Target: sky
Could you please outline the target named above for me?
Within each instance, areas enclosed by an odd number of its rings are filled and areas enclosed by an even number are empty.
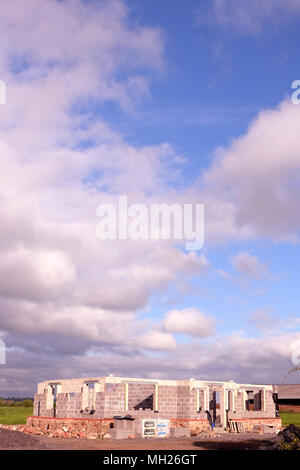
[[[299,383],[299,371],[288,375],[300,357],[299,270],[300,211],[300,106],[292,102],[292,83],[299,78],[300,0],[208,0],[164,0],[158,3],[147,0],[2,0],[0,20],[0,78],[6,85],[6,104],[0,104],[0,339],[6,346],[6,364],[0,364],[0,396],[33,396],[37,382],[50,379],[113,375],[165,379],[233,380],[243,383]],[[189,251],[173,240],[99,240],[96,236],[98,204],[116,204],[119,195],[126,195],[131,203],[205,204],[205,236],[202,251]]]

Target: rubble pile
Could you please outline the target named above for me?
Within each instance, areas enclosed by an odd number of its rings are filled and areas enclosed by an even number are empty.
[[[45,435],[49,437],[66,438],[96,439],[107,438],[107,433],[103,432],[92,432],[84,426],[79,429],[76,429],[71,426],[62,426],[62,428],[52,430],[46,428],[42,430],[26,425],[8,425],[0,424],[0,428],[13,431],[18,431],[26,434],[39,435]]]
[[[290,424],[290,425],[284,428],[278,435],[277,448],[280,450],[300,450],[300,428],[294,425],[295,424]]]

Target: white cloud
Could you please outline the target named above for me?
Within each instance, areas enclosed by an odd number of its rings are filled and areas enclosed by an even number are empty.
[[[232,262],[234,268],[241,274],[248,278],[256,280],[260,280],[265,278],[268,272],[267,267],[259,261],[257,257],[244,252],[241,252],[233,257]]]
[[[174,333],[185,333],[192,336],[197,336],[203,338],[214,335],[215,329],[214,331],[215,320],[213,317],[205,315],[197,308],[188,308],[181,310],[172,310],[166,314],[163,324],[166,329],[167,330]]]
[[[141,348],[156,350],[171,350],[176,349],[177,344],[175,338],[171,334],[159,331],[152,331],[142,335],[138,338],[137,343]]]
[[[299,211],[300,193],[296,184],[300,168],[298,137],[300,108],[286,101],[275,110],[265,111],[252,123],[246,135],[236,140],[227,149],[219,149],[212,165],[193,188],[179,189],[181,156],[167,143],[154,146],[134,147],[92,112],[105,102],[113,101],[130,113],[141,98],[149,93],[152,74],[164,71],[164,38],[160,30],[131,22],[129,11],[121,0],[85,3],[75,0],[62,2],[33,0],[14,2],[6,0],[1,3],[0,28],[0,73],[7,86],[7,103],[0,113],[0,223],[0,325],[9,348],[7,365],[0,379],[1,390],[32,390],[32,384],[43,378],[114,373],[141,376],[159,371],[166,376],[197,376],[252,379],[263,382],[278,371],[273,365],[274,358],[280,362],[282,372],[288,362],[287,348],[290,337],[267,338],[266,342],[238,337],[215,339],[213,319],[194,309],[169,312],[164,322],[165,331],[139,319],[138,310],[146,307],[153,291],[162,291],[179,278],[202,273],[210,266],[205,256],[188,255],[175,248],[172,242],[136,243],[129,241],[100,243],[95,237],[96,209],[101,202],[112,202],[116,194],[126,194],[135,202],[204,202],[206,207],[206,245],[218,241],[264,237],[296,241],[300,226]],[[211,341],[207,346],[196,340],[186,346],[177,345],[172,333],[184,333]],[[145,349],[164,351],[163,360],[146,354]]]
[[[72,286],[75,280],[76,274],[75,266],[66,254],[58,251],[52,250],[45,251],[34,250],[28,251],[21,248],[14,251],[3,254],[0,263],[0,291],[2,295],[32,299],[36,298],[39,299],[49,296],[57,296],[65,289]]]
[[[2,395],[7,395],[14,391],[18,390],[19,396],[30,395],[35,391],[36,382],[52,378],[66,378],[108,375],[112,373],[116,375],[137,377],[185,379],[191,377],[206,380],[234,380],[241,383],[255,383],[259,384],[274,383],[281,383],[293,367],[292,356],[296,343],[300,340],[299,333],[265,335],[260,337],[249,337],[233,333],[229,335],[216,336],[205,341],[196,339],[188,344],[178,344],[176,348],[158,355],[147,355],[137,349],[122,347],[110,348],[108,344],[103,347],[98,346],[87,354],[83,354],[78,340],[76,353],[72,348],[68,353],[68,345],[65,338],[63,342],[63,348],[55,353],[51,352],[53,337],[41,337],[27,336],[23,343],[19,340],[24,349],[10,348],[7,352],[7,365],[1,369],[0,386]],[[288,375],[288,383],[299,383],[299,374]],[[157,343],[153,335],[149,345]],[[15,341],[16,337],[10,337],[9,342]],[[55,337],[55,343],[59,345],[59,338]]]
[[[300,14],[300,4],[298,0],[266,0],[262,1],[258,0],[211,0],[201,4],[197,12],[197,20],[200,25],[208,23],[215,26],[216,25],[223,28],[243,34],[248,34],[255,35],[262,32],[266,24],[278,24],[288,20]]]
[[[251,240],[266,237],[278,241],[297,241],[300,228],[300,220],[298,208],[300,201],[300,192],[298,183],[300,171],[300,155],[298,141],[298,125],[300,118],[300,107],[292,104],[290,99],[282,102],[276,109],[262,111],[251,124],[246,134],[236,139],[226,148],[218,148],[210,168],[199,177],[198,192],[198,197],[206,203],[206,243],[231,239]]]
[[[96,209],[101,202],[112,202],[115,194],[126,194],[135,202],[149,203],[149,192],[155,200],[172,198],[171,180],[178,175],[176,163],[181,164],[180,155],[167,143],[154,146],[136,147],[127,143],[123,136],[112,129],[95,113],[104,102],[113,101],[127,112],[133,112],[138,101],[148,95],[152,75],[164,72],[164,38],[161,30],[144,26],[133,20],[125,3],[117,0],[86,3],[76,0],[61,2],[53,0],[29,0],[13,6],[7,0],[1,3],[0,29],[1,54],[0,72],[7,85],[7,103],[0,114],[0,153],[1,157],[0,202],[1,231],[0,236],[0,303],[4,313],[0,317],[0,328],[16,340],[14,347],[28,343],[23,336],[39,338],[41,342],[51,337],[51,355],[58,351],[87,351],[99,344],[114,347],[162,349],[176,347],[175,338],[165,332],[151,331],[151,322],[145,326],[139,319],[136,311],[145,307],[153,290],[164,290],[181,275],[187,276],[204,271],[207,264],[205,257],[181,253],[172,243],[119,241],[100,242],[96,237]]]

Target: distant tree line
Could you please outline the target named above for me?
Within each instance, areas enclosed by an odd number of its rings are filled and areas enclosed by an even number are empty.
[[[30,399],[6,399],[0,398],[0,406],[4,406],[21,407],[28,407],[28,408],[33,406],[33,401]]]

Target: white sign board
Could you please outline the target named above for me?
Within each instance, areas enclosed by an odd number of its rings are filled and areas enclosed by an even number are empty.
[[[157,422],[157,437],[169,437],[170,433],[170,420],[166,419],[158,419]]]
[[[143,419],[142,422],[142,436],[143,438],[150,437],[156,437],[156,420],[154,419]]]

